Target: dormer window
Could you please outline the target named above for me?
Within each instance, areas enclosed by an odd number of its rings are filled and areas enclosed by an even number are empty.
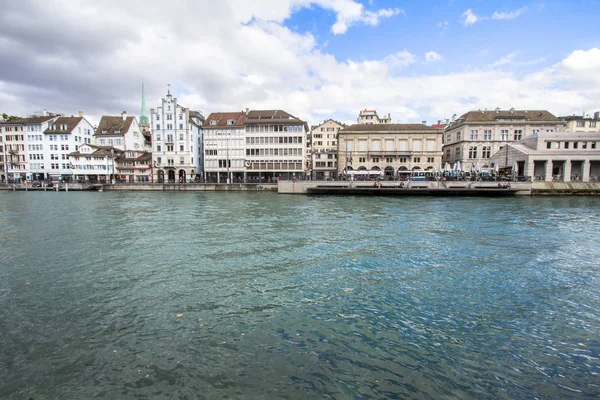
[[[217,121],[215,120],[210,120],[210,125],[214,125],[213,126],[217,125]]]
[[[230,120],[227,120],[227,125],[233,125],[235,122],[236,121],[232,119],[228,119]]]
[[[114,132],[115,134],[119,134],[122,132],[119,130],[115,130]]]
[[[106,128],[105,130],[104,128],[102,131],[103,134],[106,134],[107,132]]]

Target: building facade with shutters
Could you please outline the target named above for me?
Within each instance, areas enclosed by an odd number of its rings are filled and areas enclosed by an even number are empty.
[[[565,131],[565,123],[546,110],[503,110],[498,109],[490,111],[469,111],[451,123],[446,129],[444,134],[443,157],[444,163],[452,163],[460,162],[463,168],[467,168],[478,163],[484,168],[490,168],[490,158],[504,146],[508,143],[517,142],[535,133],[556,133]]]
[[[433,170],[441,165],[442,160],[442,138],[443,130],[420,124],[360,124],[347,127],[339,131],[338,138],[338,170],[340,174],[348,176],[376,177],[381,176],[388,179],[407,175],[414,171],[424,171]]]
[[[345,125],[332,119],[328,119],[319,125],[311,127],[310,136],[310,141],[311,145],[310,154],[311,175],[312,179],[322,179],[337,178],[337,160],[338,138],[338,132],[345,127]]]

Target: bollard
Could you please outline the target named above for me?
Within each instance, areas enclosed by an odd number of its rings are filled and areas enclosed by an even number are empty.
[[[66,183],[65,190],[67,193],[69,191],[68,187],[68,183]]]

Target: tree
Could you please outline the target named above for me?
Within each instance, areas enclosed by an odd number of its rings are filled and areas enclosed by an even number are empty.
[[[2,113],[1,116],[2,116],[2,120],[7,121],[14,121],[22,119],[21,117],[17,116],[9,116],[8,114],[4,113]]]

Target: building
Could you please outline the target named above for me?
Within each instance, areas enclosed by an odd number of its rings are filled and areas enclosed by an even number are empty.
[[[566,123],[565,132],[600,132],[600,112],[595,112],[592,119],[589,115],[585,116],[576,116],[576,115],[560,117]]]
[[[117,171],[115,160],[123,151],[112,147],[103,147],[91,144],[83,144],[78,147],[78,150],[69,154],[69,158],[72,168],[72,172],[75,180],[80,182],[103,183],[111,183],[111,182]]]
[[[344,128],[345,125],[332,119],[328,119],[319,125],[311,127],[310,136],[311,147],[310,151],[311,175],[313,179],[323,179],[336,178],[338,169],[337,166],[337,139],[339,130]]]
[[[490,157],[508,143],[516,142],[535,133],[552,133],[564,131],[565,123],[546,110],[503,110],[497,109],[490,111],[470,111],[450,123],[445,131],[443,149],[443,161],[449,163],[461,162],[462,166],[475,165],[479,162],[482,168],[489,168]]]
[[[0,122],[0,158],[2,162],[2,182],[7,182],[10,180],[25,180],[27,171],[27,163],[25,125],[19,120],[15,121],[8,121]]]
[[[151,109],[150,123],[152,132],[152,155],[154,170],[154,182],[184,182],[202,175],[203,161],[203,141],[201,129],[205,119],[200,112],[192,111],[178,103],[176,98],[172,96],[169,90],[165,98],[161,99],[161,105],[156,109]]]
[[[338,170],[341,174],[367,177],[371,176],[383,176],[389,179],[405,174],[409,174],[413,171],[425,171],[440,168],[442,160],[442,140],[443,130],[420,124],[360,124],[347,127],[339,131],[338,138]]]
[[[102,116],[94,135],[96,144],[102,147],[112,147],[124,151],[128,150],[137,151],[144,151],[149,147],[146,143],[147,141],[139,125],[135,116],[128,116],[124,110],[120,116]]]
[[[305,144],[308,131],[308,126],[306,122],[282,110],[247,110],[245,122],[246,138],[246,152],[245,173],[249,181],[265,181],[279,179],[287,179],[304,177],[308,174],[310,167],[307,161]]]
[[[584,182],[595,181],[600,181],[600,132],[551,132],[539,132],[531,135],[517,142],[508,144],[490,158],[493,167],[510,174],[528,177],[535,181],[580,181]]]
[[[219,182],[224,183],[237,182],[244,181],[246,169],[245,163],[246,159],[245,150],[245,122],[246,116],[245,112],[216,112],[209,115],[203,125],[204,155],[204,179],[209,182]]]
[[[86,144],[92,144],[93,140],[93,126],[82,116],[84,115],[80,112],[78,117],[66,117],[62,116],[55,119],[50,122],[47,129],[43,131],[43,140],[42,161],[39,165],[36,160],[31,160],[32,164],[36,164],[40,169],[31,169],[31,174],[36,177],[41,177],[45,171],[46,179],[71,181],[74,177],[74,173],[71,167],[69,156],[73,151],[77,151],[80,146]],[[32,146],[36,144],[33,140]],[[35,154],[32,150],[32,155]]]
[[[127,150],[119,154],[115,159],[115,178],[117,182],[138,183],[152,182],[153,178],[152,157],[151,153],[144,151],[139,151]]]
[[[379,117],[376,110],[369,110],[365,109],[360,111],[357,120],[357,124],[391,124],[391,115],[388,113],[387,117]]]
[[[247,109],[243,112],[213,113],[205,122],[203,128],[205,136],[205,159],[206,179],[223,183],[240,181],[257,182],[305,176],[309,169],[306,159],[306,139],[308,128],[307,123],[282,110],[251,110]]]

